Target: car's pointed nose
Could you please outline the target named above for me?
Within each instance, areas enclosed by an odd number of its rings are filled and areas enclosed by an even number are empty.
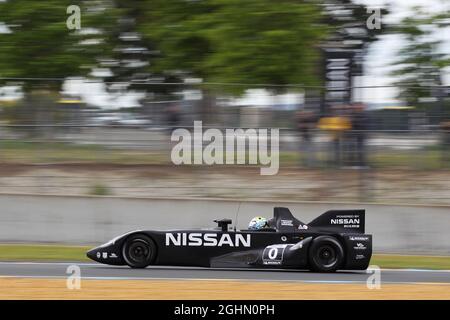
[[[86,252],[86,256],[93,261],[98,262],[103,264],[120,265],[124,264],[123,260],[120,254],[120,247],[116,247],[114,243],[108,243],[101,245],[90,250]]]
[[[97,246],[96,248],[94,248],[90,250],[86,253],[86,256],[92,260],[99,262],[97,261],[99,261],[97,256],[99,251],[98,250]]]

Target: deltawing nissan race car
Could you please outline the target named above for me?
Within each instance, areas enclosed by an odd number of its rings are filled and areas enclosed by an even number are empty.
[[[183,266],[191,266],[225,268],[273,268],[306,269],[321,272],[333,272],[339,269],[352,270],[363,270],[368,267],[372,253],[372,236],[365,233],[365,210],[332,210],[324,213],[306,225],[294,217],[288,208],[276,207],[274,211],[274,217],[268,221],[269,227],[261,230],[230,230],[231,219],[213,220],[218,224],[218,228],[206,230],[133,231],[117,237],[106,243],[87,252],[87,256],[94,261],[111,265],[127,265],[133,268],[144,268],[150,265]]]

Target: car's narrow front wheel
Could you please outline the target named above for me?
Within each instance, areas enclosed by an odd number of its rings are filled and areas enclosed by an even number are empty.
[[[149,237],[145,235],[141,234],[136,234],[128,237],[123,245],[122,250],[123,257],[127,265],[133,268],[144,268],[153,263],[156,257],[156,252],[157,248],[153,240]]]
[[[344,256],[344,251],[341,244],[336,238],[329,236],[320,236],[314,239],[309,249],[309,261],[311,270],[319,272],[333,272],[337,270],[343,264]]]

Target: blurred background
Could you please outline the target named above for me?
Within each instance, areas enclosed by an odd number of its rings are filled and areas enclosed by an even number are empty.
[[[442,204],[450,205],[450,2],[443,0],[388,1],[206,0],[99,0],[91,1],[57,0],[0,0],[0,193],[20,194],[113,195],[117,196],[214,198]],[[190,129],[197,120],[203,121],[204,128],[280,128],[280,172],[274,176],[260,176],[258,166],[174,166],[170,159],[172,130],[179,127]],[[80,6],[80,29],[70,27],[75,17],[67,9],[70,5]]]

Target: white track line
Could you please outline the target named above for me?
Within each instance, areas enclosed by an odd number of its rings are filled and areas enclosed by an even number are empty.
[[[102,265],[98,263],[82,263],[74,261],[75,262],[35,262],[9,261],[0,261],[0,265],[69,265],[76,264],[80,266],[91,266]]]
[[[207,278],[173,278],[157,277],[153,278],[141,277],[82,277],[83,280],[115,280],[113,281],[127,280],[134,281],[132,280],[157,281],[209,281],[232,282],[269,282],[298,283],[321,284],[366,284],[366,281],[340,280],[286,280],[250,279],[239,279]],[[440,285],[449,286],[450,283],[434,282],[413,282],[391,281],[382,281],[382,284],[393,284],[416,285]],[[60,276],[22,276],[0,276],[0,279],[4,278],[7,279],[18,279],[22,278],[31,279],[65,279],[68,277]]]
[[[274,269],[252,268],[214,268],[200,267],[178,266],[153,266],[157,269],[180,270],[206,270],[229,271],[272,271],[296,272],[298,270],[288,269]],[[97,263],[82,263],[74,261],[75,262],[45,262],[7,261],[0,261],[0,265],[71,265],[75,264],[81,266],[90,266],[97,267],[108,266],[103,264]],[[400,269],[384,268],[380,271],[407,272],[417,272],[440,273],[450,273],[450,270],[419,269]],[[364,270],[341,270],[344,272],[349,271],[358,272],[362,274],[367,272]],[[123,269],[127,266],[109,266],[111,267],[115,267],[119,269]],[[152,265],[146,270],[152,270]],[[299,270],[298,271],[299,272],[308,270]],[[368,270],[371,271],[370,267]]]
[[[437,272],[450,273],[450,270],[445,270],[421,269],[392,269],[388,268],[386,269],[380,269],[383,271],[387,271],[404,272]]]

